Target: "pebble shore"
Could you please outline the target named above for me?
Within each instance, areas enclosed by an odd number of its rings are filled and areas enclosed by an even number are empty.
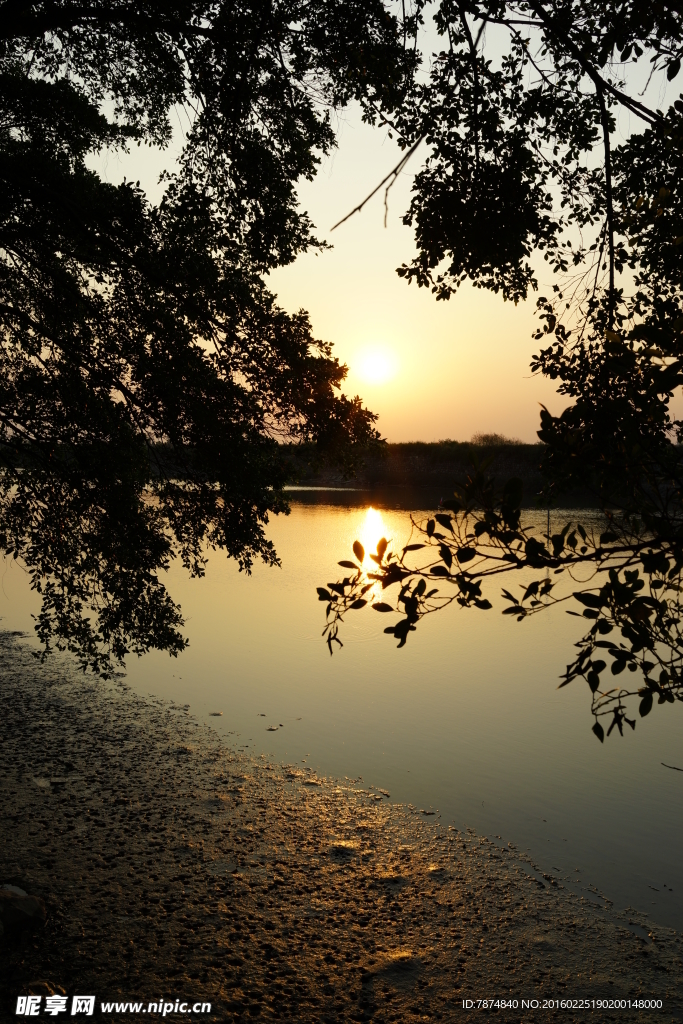
[[[518,1000],[518,1009],[496,1010],[499,1020],[683,1020],[683,942],[673,930],[655,928],[634,912],[617,912],[576,895],[548,876],[542,879],[529,858],[511,846],[444,826],[364,785],[317,777],[310,771],[236,753],[184,709],[168,702],[141,699],[124,686],[76,674],[65,658],[40,663],[20,637],[0,633],[0,887],[0,952],[0,1019],[14,1021],[18,994],[91,993],[97,996],[95,1019],[146,1020],[144,1016],[101,1013],[101,1001],[210,1001],[204,1021],[290,1020],[300,1022],[483,1020],[476,999]],[[663,999],[663,1010],[557,1009],[558,1001],[578,999]],[[540,1001],[540,1008],[522,1009],[522,999]]]

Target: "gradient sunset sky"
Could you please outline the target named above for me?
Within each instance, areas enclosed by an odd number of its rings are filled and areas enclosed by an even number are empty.
[[[528,364],[540,345],[531,336],[536,327],[535,301],[538,294],[550,294],[554,275],[541,259],[535,259],[540,290],[516,307],[497,295],[465,285],[449,302],[437,302],[430,292],[400,279],[394,270],[414,255],[413,230],[400,222],[409,204],[412,178],[423,162],[426,151],[419,149],[389,194],[389,212],[385,229],[383,189],[357,214],[332,233],[329,229],[373,190],[398,161],[402,153],[384,130],[363,124],[359,108],[351,106],[337,121],[338,147],[321,165],[314,181],[300,183],[300,204],[312,217],[318,237],[334,246],[330,251],[308,253],[270,275],[269,285],[286,311],[309,310],[315,336],[333,343],[335,353],[350,369],[343,390],[348,395],[360,394],[367,406],[379,414],[378,428],[389,441],[468,439],[475,433],[497,432],[529,442],[536,440],[541,402],[557,414],[569,403],[546,378],[532,376]],[[89,164],[111,182],[138,178],[152,201],[160,199],[159,173],[174,163],[188,125],[187,113],[180,108],[173,111],[177,123],[173,142],[167,150],[134,149],[130,154],[110,153],[90,158]],[[646,81],[647,68],[629,71],[629,86],[642,87],[652,105],[664,109],[680,91],[676,83]],[[632,124],[629,112],[616,110],[618,136],[624,139],[642,123]]]
[[[330,227],[359,203],[399,161],[401,152],[384,130],[364,125],[357,111],[351,110],[339,125],[339,147],[322,165],[315,180],[300,187],[301,205],[310,213],[320,236],[335,247],[320,254],[311,252],[270,275],[270,283],[282,306],[290,312],[302,307],[309,311],[316,336],[333,342],[337,356],[350,367],[344,391],[362,396],[366,404],[380,415],[378,427],[389,441],[468,439],[476,432],[497,432],[535,442],[541,401],[555,412],[567,405],[544,378],[530,376],[529,362],[539,343],[533,341],[535,297],[516,307],[491,293],[466,286],[448,302],[437,302],[431,292],[406,283],[394,271],[415,253],[412,230],[400,221],[409,204],[412,179],[426,155],[419,150],[389,194],[387,225],[384,229],[384,189],[359,213],[330,234]],[[547,283],[553,276],[541,265]]]

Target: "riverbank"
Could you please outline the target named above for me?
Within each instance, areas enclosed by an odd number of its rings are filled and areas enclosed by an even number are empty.
[[[0,636],[0,783],[2,798],[0,884],[15,887],[5,891],[0,982],[5,1016],[12,1016],[21,993],[93,993],[101,1001],[211,1002],[210,1020],[391,1021],[479,1019],[480,1013],[463,1009],[463,999],[518,999],[519,1007],[508,1019],[584,1019],[583,1011],[521,1011],[521,999],[662,998],[658,1021],[683,1016],[683,947],[680,936],[663,928],[649,934],[636,914],[624,918],[571,893],[553,878],[541,876],[527,856],[497,840],[451,830],[360,782],[319,778],[303,766],[281,765],[227,750],[213,731],[197,724],[185,709],[162,701],[144,701],[125,688],[74,675],[65,659],[40,665],[16,636]],[[610,1019],[612,1012],[594,1009],[590,1019]],[[34,911],[19,918],[26,898]]]

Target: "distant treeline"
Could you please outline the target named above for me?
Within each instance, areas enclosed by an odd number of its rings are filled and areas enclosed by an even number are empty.
[[[541,443],[527,444],[494,434],[476,436],[469,442],[446,440],[430,443],[423,442],[389,443],[375,448],[365,456],[363,465],[350,480],[334,469],[316,464],[311,450],[303,448],[293,452],[293,470],[297,483],[304,486],[353,486],[373,491],[388,488],[428,491],[447,498],[452,495],[454,487],[471,472],[473,459],[481,463],[491,459],[487,472],[501,482],[513,477],[521,478],[524,483],[525,501],[532,505],[543,484],[539,467],[544,447]]]
[[[285,446],[291,486],[358,489],[375,494],[393,492],[400,503],[410,492],[417,492],[431,501],[448,500],[458,484],[464,482],[474,463],[487,463],[486,472],[502,484],[512,477],[519,477],[524,483],[524,505],[534,505],[543,483],[539,468],[544,449],[543,443],[527,444],[495,434],[474,435],[471,441],[442,440],[437,442],[380,443],[372,447],[364,455],[354,476],[345,476],[342,470],[321,456],[315,445]],[[186,449],[182,460],[176,460],[170,445],[158,444],[151,447],[151,473],[183,479],[193,462],[191,449]],[[12,462],[28,470],[36,465],[29,447],[19,444],[13,447]],[[103,450],[101,457],[106,460],[107,453]]]

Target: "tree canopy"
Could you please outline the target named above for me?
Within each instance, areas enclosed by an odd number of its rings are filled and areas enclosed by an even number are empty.
[[[548,537],[523,524],[521,481],[509,480],[501,490],[490,477],[488,465],[475,463],[447,508],[415,527],[419,535],[402,551],[393,552],[383,540],[374,556],[378,569],[366,577],[358,563],[341,562],[351,573],[318,591],[327,608],[326,636],[331,652],[345,612],[371,604],[380,612],[400,611],[402,617],[386,630],[403,646],[422,616],[452,602],[485,610],[492,607],[481,586],[492,577],[526,574],[519,593],[504,588],[505,612],[523,619],[561,601],[586,620],[586,632],[562,682],[584,677],[591,691],[595,735],[604,739],[603,716],[622,733],[630,698],[639,695],[641,717],[654,705],[683,699],[683,645],[680,628],[683,575],[683,425],[672,412],[671,400],[683,381],[682,223],[683,100],[678,99],[665,111],[649,108],[642,98],[642,72],[671,81],[679,74],[683,49],[683,10],[679,3],[604,2],[527,0],[517,3],[443,0],[432,8],[443,48],[433,55],[428,75],[416,77],[394,123],[408,154],[424,139],[429,154],[416,176],[406,222],[414,226],[418,252],[398,273],[446,301],[466,279],[517,303],[538,287],[540,255],[555,277],[549,295],[538,298],[540,348],[531,368],[550,377],[571,403],[559,417],[541,410],[542,467],[546,482],[539,504],[557,504],[578,484],[604,513],[604,527],[596,532],[575,521]],[[378,599],[375,589],[397,585],[395,603]],[[616,129],[618,116],[628,115],[631,131],[619,141]],[[619,686],[615,677],[629,669],[633,684]]]
[[[379,0],[238,3],[39,0],[2,0],[0,18],[0,545],[26,565],[43,602],[37,628],[41,641],[74,651],[83,664],[105,673],[129,651],[182,650],[181,618],[158,574],[177,555],[192,573],[202,574],[207,546],[221,547],[247,571],[256,556],[274,564],[278,558],[263,529],[271,512],[287,511],[282,488],[289,478],[289,445],[306,441],[350,470],[359,451],[377,439],[373,414],[338,392],[347,370],[313,334],[307,314],[286,315],[264,284],[264,274],[318,243],[295,190],[335,143],[330,112],[355,99],[374,117],[395,106],[415,58],[404,47],[399,25]],[[110,185],[92,169],[92,156],[106,149],[169,145],[173,115],[181,107],[190,119],[179,161],[165,172],[163,198],[154,206],[134,182]]]
[[[419,0],[410,6],[351,0],[145,3],[0,0],[0,544],[26,565],[43,600],[37,627],[42,642],[73,650],[84,664],[106,673],[130,651],[183,649],[182,618],[158,575],[174,556],[201,575],[208,546],[221,547],[247,571],[255,557],[278,561],[264,530],[270,513],[284,511],[292,443],[307,442],[352,470],[357,454],[378,438],[372,413],[339,393],[346,370],[314,335],[306,313],[285,314],[263,282],[267,272],[320,243],[295,191],[335,143],[332,112],[352,101],[399,140],[404,156],[384,184],[424,152],[405,219],[415,230],[417,254],[398,274],[446,301],[465,280],[517,303],[536,291],[544,263],[554,282],[537,300],[540,319],[533,369],[552,378],[570,402],[560,417],[541,411],[543,503],[557,503],[579,481],[604,512],[605,528],[596,535],[578,521],[545,538],[524,525],[519,482],[499,488],[477,464],[447,509],[417,526],[421,548],[377,551],[375,580],[358,570],[323,591],[331,646],[345,611],[365,605],[368,583],[400,586],[394,606],[403,616],[388,630],[402,645],[422,615],[450,601],[487,608],[482,585],[492,573],[538,573],[519,595],[507,588],[508,611],[520,619],[560,600],[575,604],[588,629],[565,678],[585,677],[591,689],[598,736],[603,713],[622,731],[630,692],[640,691],[640,712],[681,697],[680,593],[682,565],[680,429],[670,401],[683,380],[680,193],[683,100],[661,112],[645,103],[643,73],[675,81],[683,52],[683,13],[678,2],[558,0]],[[168,166],[157,205],[132,181],[112,186],[93,170],[92,156],[106,149],[169,145],[173,113],[181,107],[189,122],[178,164]],[[441,43],[437,53],[424,52],[425,24],[433,18]],[[631,670],[634,686],[606,689],[603,679]],[[579,566],[593,571],[589,583],[568,582]],[[625,138],[616,132],[622,118],[631,119]]]

